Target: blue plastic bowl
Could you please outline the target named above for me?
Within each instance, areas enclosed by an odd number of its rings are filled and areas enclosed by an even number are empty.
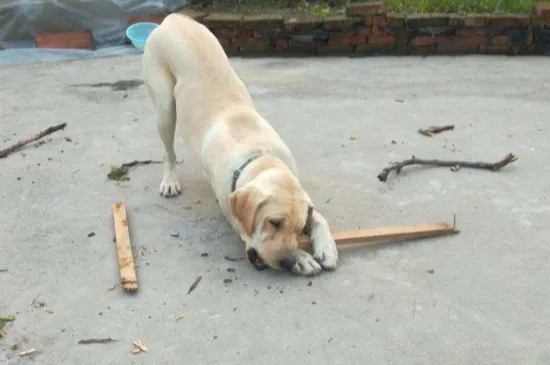
[[[138,22],[128,27],[126,31],[126,35],[130,40],[133,46],[139,49],[143,50],[148,37],[155,28],[158,27],[158,24],[151,22]]]

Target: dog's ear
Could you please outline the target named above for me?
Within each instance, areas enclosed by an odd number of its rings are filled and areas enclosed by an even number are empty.
[[[254,230],[254,223],[258,209],[267,201],[268,195],[262,193],[260,189],[252,186],[248,186],[246,187],[240,188],[230,194],[229,199],[233,215],[237,218],[243,227],[246,234],[250,237]]]

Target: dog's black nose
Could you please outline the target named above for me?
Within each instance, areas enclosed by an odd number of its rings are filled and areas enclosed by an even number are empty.
[[[296,259],[293,255],[289,255],[281,260],[279,262],[280,267],[288,271],[292,271],[293,266],[296,264]]]
[[[248,261],[258,270],[264,270],[268,268],[268,265],[266,265],[259,255],[256,249],[252,248],[251,248],[246,251]]]

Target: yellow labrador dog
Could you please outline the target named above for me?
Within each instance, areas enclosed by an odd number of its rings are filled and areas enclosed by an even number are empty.
[[[157,128],[165,150],[163,161],[164,171],[159,192],[164,196],[178,195],[181,190],[176,171],[176,158],[174,150],[174,135],[177,124],[187,147],[209,180],[223,214],[245,243],[248,260],[258,270],[268,268],[283,269],[298,275],[310,276],[318,274],[324,269],[329,270],[336,269],[338,262],[338,252],[327,222],[314,208],[312,201],[300,184],[296,164],[289,149],[269,123],[258,113],[244,84],[233,69],[220,43],[207,27],[182,14],[171,14],[154,30],[148,39],[143,54],[144,79],[157,114]],[[297,238],[298,234],[309,234],[313,243],[313,255],[299,248]]]

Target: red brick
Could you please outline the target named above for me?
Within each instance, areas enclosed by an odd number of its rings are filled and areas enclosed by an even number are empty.
[[[488,25],[498,27],[525,27],[531,24],[531,16],[524,14],[492,14],[488,19]]]
[[[366,35],[356,35],[358,36],[354,36],[351,40],[351,44],[354,45],[359,45],[366,44],[368,39]]]
[[[486,14],[469,14],[464,17],[464,26],[469,27],[482,27],[487,25],[488,23],[488,19],[490,15]]]
[[[489,44],[485,45],[480,45],[479,50],[480,53],[495,54],[506,54],[510,53],[510,49],[507,45],[495,44]]]
[[[394,44],[386,45],[364,44],[366,45],[357,45],[355,48],[355,53],[370,54],[384,54],[389,53],[395,50],[395,46]]]
[[[35,36],[36,48],[53,48],[76,49],[86,49],[91,50],[95,49],[95,46],[91,32],[62,32],[58,33],[49,33],[39,34]]]
[[[419,36],[412,39],[411,38],[410,45],[413,46],[431,46],[436,44],[436,40],[434,37],[430,36]]]
[[[324,29],[331,30],[337,30],[348,29],[353,25],[354,21],[352,17],[342,16],[326,16],[323,21],[323,25]]]
[[[230,44],[230,40],[229,38],[217,37],[218,41],[222,46],[225,49],[229,48]]]
[[[261,33],[257,31],[249,31],[248,33],[248,37],[253,38],[264,38],[264,35]]]
[[[334,54],[351,53],[355,50],[355,46],[348,44],[334,44],[332,45],[322,45],[318,47],[317,52],[320,54]]]
[[[412,14],[407,16],[406,20],[407,28],[416,29],[428,27],[435,27],[444,26],[448,25],[449,21],[449,15],[443,14]]]
[[[357,33],[360,35],[368,35],[372,34],[372,28],[369,26],[365,26]]]
[[[259,30],[260,31],[264,30],[283,29],[283,16],[277,15],[248,15],[243,17],[243,27],[247,29]]]
[[[129,18],[127,24],[130,25],[140,22],[152,22],[158,24],[162,23],[165,17],[165,15],[143,15],[141,16],[134,16]]]
[[[375,35],[370,35],[372,36],[368,36],[367,43],[373,45],[393,45],[396,43],[396,39],[394,36],[384,35],[379,35],[381,36]]]
[[[348,33],[348,34],[341,35],[329,38],[328,43],[330,45],[352,45],[365,44],[367,41],[367,36],[365,35],[356,35],[352,33]]]
[[[375,35],[379,35],[394,36],[395,34],[393,29],[383,26],[377,26],[373,25],[371,31],[370,29],[371,34]]]
[[[323,25],[323,21],[320,18],[311,16],[304,14],[297,14],[295,15],[289,15],[285,16],[284,21],[284,29],[291,31],[305,31],[321,27]]]
[[[365,3],[355,3],[349,4],[346,8],[346,16],[363,16],[365,17],[369,15],[379,13],[383,11],[386,7],[383,2],[369,2]]]
[[[435,54],[437,51],[437,47],[436,45],[432,45],[430,46],[411,46],[409,50],[410,55],[411,54],[420,55]]]
[[[227,13],[213,13],[203,18],[202,23],[210,29],[221,28],[237,28],[242,26],[243,16]]]
[[[479,36],[473,35],[475,36],[437,36],[436,39],[437,44],[449,44],[453,43],[458,44],[484,44],[488,43],[487,37],[483,36]]]
[[[445,44],[437,44],[437,52],[443,54],[466,54],[477,53],[479,48],[479,44],[462,44],[449,43]]]
[[[365,25],[369,25],[370,26],[374,25],[378,26],[381,25],[386,26],[387,24],[386,14],[372,14],[365,17]]]
[[[217,36],[223,38],[230,38],[235,37],[237,36],[239,32],[238,31],[234,29],[225,28],[222,28],[218,29],[213,29],[213,33]]]
[[[550,17],[544,17],[536,15],[533,15],[531,18],[531,25],[534,27],[550,27]]]
[[[232,48],[236,49],[238,52],[245,53],[266,53],[271,51],[275,49],[275,47],[271,45],[271,42],[269,38],[237,38],[232,41]]]
[[[386,18],[387,24],[389,27],[393,27],[398,28],[405,27],[406,21],[406,17],[404,14],[400,14],[392,12],[388,12],[387,14],[386,12]]]
[[[180,11],[179,13],[187,16],[199,22],[201,22],[208,14],[205,12],[190,10],[182,10],[184,11]]]
[[[484,28],[458,28],[456,34],[459,36],[469,37],[470,36],[486,36],[487,34],[486,29]]]
[[[546,17],[550,18],[550,2],[545,2],[543,3],[535,3],[533,6],[532,13],[536,15],[544,18]]]
[[[468,37],[452,36],[437,36],[437,53],[473,53],[477,52],[479,45],[486,44],[487,42],[486,38],[482,36],[472,36]]]
[[[278,38],[273,38],[273,41],[276,49],[279,50],[283,50],[288,48],[289,46],[289,44],[288,39],[284,38],[280,38],[276,37]]]
[[[506,35],[496,35],[490,37],[490,42],[491,44],[500,45],[508,45],[509,39],[510,38]]]
[[[382,32],[379,27],[387,27],[387,22],[386,15],[384,14],[374,14],[373,15],[369,15],[366,19],[365,24],[371,27],[372,31],[373,34],[378,35],[387,34],[386,32]]]

